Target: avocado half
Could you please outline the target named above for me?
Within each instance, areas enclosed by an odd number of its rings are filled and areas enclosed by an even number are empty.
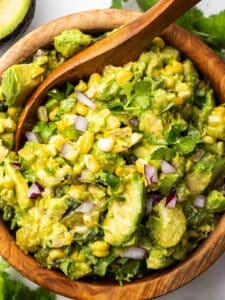
[[[34,15],[35,7],[35,0],[0,0],[0,45],[13,39],[20,34],[26,30],[30,23]]]

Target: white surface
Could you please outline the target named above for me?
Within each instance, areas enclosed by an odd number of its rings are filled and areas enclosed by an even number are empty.
[[[170,294],[157,299],[160,300],[225,300],[225,255],[223,255],[211,268],[198,278],[188,285]],[[110,0],[37,0],[37,5],[34,19],[29,29],[30,30],[45,22],[69,13],[84,10],[102,8],[108,8],[110,5]],[[206,14],[211,14],[225,8],[225,0],[203,0],[199,6],[204,9]],[[3,46],[0,50],[0,56],[8,48]],[[11,271],[14,277],[18,277],[18,275],[15,271]],[[126,7],[134,7],[132,1]],[[60,296],[56,299],[61,300],[66,299],[66,298]],[[34,285],[23,279],[27,283],[33,287]]]

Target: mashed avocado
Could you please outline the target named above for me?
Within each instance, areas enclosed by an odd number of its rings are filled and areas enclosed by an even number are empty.
[[[26,134],[28,140],[18,153],[13,152],[13,135],[22,104],[31,92],[49,72],[71,56],[94,41],[93,37],[74,29],[63,33],[54,39],[54,48],[38,50],[29,60],[11,67],[5,72],[0,90],[0,207],[4,220],[11,222],[11,228],[16,231],[16,242],[24,252],[31,253],[45,267],[59,270],[74,280],[89,275],[113,275],[118,282],[128,281],[151,270],[161,269],[185,258],[215,228],[219,214],[225,210],[224,178],[225,174],[225,106],[215,106],[212,89],[200,77],[191,61],[182,57],[177,50],[165,44],[161,38],[155,38],[149,48],[137,60],[121,67],[107,66],[101,74],[95,73],[86,81],[81,80],[74,86],[70,82],[60,89],[49,90],[45,104],[37,109],[38,121],[30,132]]]

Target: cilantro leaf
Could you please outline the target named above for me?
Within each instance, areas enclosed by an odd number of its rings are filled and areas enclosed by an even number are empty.
[[[139,260],[133,260],[131,259],[129,260],[125,258],[120,258],[115,262],[114,267],[112,264],[111,267],[110,272],[114,274],[115,274],[116,280],[118,280],[120,284],[121,286],[125,280],[126,283],[127,282],[128,282],[137,275],[140,269],[141,265],[141,261]]]
[[[137,0],[137,2],[140,7],[143,11],[146,11],[147,10],[158,2],[158,0]]]
[[[178,24],[193,32],[198,36],[204,41],[218,50],[225,49],[225,38],[224,34],[225,20],[225,10],[224,10],[217,14],[206,17],[203,14],[198,8],[193,8],[178,20]]]
[[[0,299],[4,299],[21,300],[21,299],[26,300],[31,300],[29,299],[38,300],[54,300],[56,296],[52,294],[48,292],[48,291],[41,288],[37,288],[36,290],[31,290],[21,282],[16,280],[13,280],[10,275],[4,271],[8,266],[8,264],[2,259],[0,259]]]
[[[54,122],[50,122],[46,123],[47,122],[41,122],[41,121],[37,123],[33,129],[33,132],[39,133],[43,141],[48,141],[55,131],[57,127],[55,123]]]
[[[133,100],[134,104],[143,109],[147,109],[150,105],[152,96],[151,95],[151,84],[150,80],[146,80],[140,81],[135,82],[133,89],[134,91],[134,95]]]
[[[172,148],[162,147],[161,147],[157,149],[152,153],[151,158],[153,160],[165,160],[169,162],[176,156],[176,150]]]
[[[74,85],[73,85],[69,82],[67,82],[66,87],[65,97],[69,96],[74,90]]]
[[[223,10],[219,13],[206,17],[196,6],[187,12],[181,17],[177,21],[178,24],[190,31],[191,31],[201,39],[212,47],[217,53],[224,57],[225,41],[224,29],[225,27],[225,10]],[[143,11],[147,10],[158,2],[158,0],[137,0],[138,5]],[[123,0],[112,0],[116,3],[119,3],[118,9],[123,7]]]
[[[4,260],[0,258],[0,273],[4,271],[8,268],[9,268],[9,267],[8,263],[4,261]]]
[[[115,188],[121,183],[121,179],[118,177],[112,174],[104,172],[100,172],[98,181],[103,184],[105,185],[109,185],[110,187],[114,189]]]
[[[179,175],[177,174],[166,174],[165,176],[164,174],[162,178],[160,178],[159,185],[159,189],[160,193],[164,196],[168,196],[171,192],[173,190],[171,189],[175,187],[179,179]]]
[[[184,155],[187,154],[192,153],[194,150],[197,144],[200,143],[200,139],[197,137],[189,136],[185,136],[187,137],[182,137],[178,140],[176,144],[176,148],[178,151],[179,152]]]
[[[124,110],[141,109],[147,109],[151,104],[152,95],[151,94],[151,89],[152,85],[150,80],[149,79],[145,79],[143,80],[137,80],[133,82],[129,82],[124,85],[121,91],[121,95],[125,95],[126,97],[126,103],[124,106]]]
[[[64,99],[64,93],[60,91],[57,89],[52,89],[54,90],[50,90],[47,94],[48,97],[52,99],[55,99],[59,101]]]
[[[123,6],[123,2],[127,2],[129,0],[112,0],[112,3],[111,8],[122,8]]]
[[[167,133],[166,131],[165,137],[165,141],[166,139],[167,144],[172,145],[170,144],[174,144],[174,143],[178,138],[179,137],[182,130],[182,128],[177,124],[172,124],[170,129]]]
[[[142,132],[144,139],[146,142],[152,145],[167,145],[167,143],[164,139],[160,139],[155,137],[151,134],[150,133]]]

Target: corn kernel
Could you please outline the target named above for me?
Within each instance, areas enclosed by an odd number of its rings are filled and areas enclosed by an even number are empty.
[[[6,174],[3,180],[3,183],[2,183],[5,189],[7,189],[12,190],[14,187],[14,183],[12,179],[7,175]]]
[[[88,156],[88,154],[84,156],[84,159],[86,166],[91,172],[96,173],[98,170],[99,172],[100,166],[98,162],[94,156],[90,154]]]
[[[88,89],[86,93],[87,97],[92,98],[94,98],[97,92],[98,86],[101,79],[101,76],[97,73],[93,73],[95,74],[92,74],[89,80],[88,85]]]
[[[116,78],[116,80],[119,85],[123,85],[127,82],[131,80],[133,76],[132,72],[125,70],[123,70],[119,72]]]
[[[0,122],[0,134],[4,133],[5,130],[2,122]]]
[[[139,173],[144,174],[144,165],[148,164],[147,163],[144,159],[137,159],[135,163],[136,167],[136,169]]]
[[[49,114],[49,118],[51,121],[55,121],[57,119],[55,119],[58,112],[59,112],[60,108],[58,106],[54,108]]]
[[[20,110],[22,109],[15,107],[9,107],[7,112],[8,112],[9,117],[13,119],[13,120],[17,119],[20,113]]]
[[[208,119],[209,126],[210,125],[212,126],[225,125],[225,107],[223,106],[218,106],[220,107],[215,107],[211,113]]]
[[[80,92],[85,92],[86,91],[88,87],[86,83],[82,80],[81,79],[77,85],[76,84],[75,91]]]
[[[155,37],[152,42],[152,43],[158,47],[159,49],[163,49],[165,47],[165,43],[162,38],[158,37]]]
[[[92,147],[94,140],[94,134],[87,132],[86,132],[80,137],[79,141],[79,145],[80,153],[83,154],[87,154],[90,150]]]
[[[8,119],[5,119],[4,124],[4,128],[9,132],[13,132],[15,131],[17,126],[15,122],[10,118],[6,118]]]
[[[122,177],[129,174],[134,174],[136,172],[136,168],[133,166],[118,166],[115,171],[115,173],[118,177]]]
[[[215,138],[214,138],[211,136],[206,136],[203,138],[203,142],[209,144],[214,144],[215,142]]]
[[[84,103],[77,102],[75,106],[75,112],[80,115],[85,116],[88,112],[88,107],[83,104]]]
[[[59,249],[53,249],[51,250],[50,250],[48,258],[51,260],[49,261],[54,261],[58,259],[62,258],[66,256],[64,251]]]
[[[174,87],[176,82],[175,78],[173,77],[167,77],[166,79],[165,77],[166,84],[166,88],[170,89]]]
[[[93,243],[92,246],[91,245],[93,255],[97,257],[104,257],[109,255],[109,252],[110,248],[109,244],[104,241],[97,241]]]
[[[65,138],[64,140],[63,136],[59,135],[55,135],[54,137],[53,135],[49,141],[49,144],[53,146],[56,150],[60,151],[60,150],[65,142]]]
[[[88,191],[87,193],[87,188],[86,184],[81,184],[79,185],[71,185],[69,188],[68,194],[72,197],[78,200],[79,201],[85,200],[89,195]]]
[[[183,98],[178,96],[179,97],[175,97],[173,100],[173,103],[177,106],[182,105],[184,103],[184,99]]]
[[[62,132],[67,126],[63,120],[61,120],[56,123],[57,127],[57,129],[60,131],[58,132]]]
[[[98,83],[100,81],[101,77],[99,73],[93,73],[90,77],[89,81],[88,82],[88,88],[89,88],[94,84]]]
[[[166,65],[165,69],[166,73],[170,74],[171,75],[177,74],[178,73],[182,73],[183,71],[183,67],[182,63],[179,62],[175,60],[174,61],[173,59],[172,64],[170,64]]]

